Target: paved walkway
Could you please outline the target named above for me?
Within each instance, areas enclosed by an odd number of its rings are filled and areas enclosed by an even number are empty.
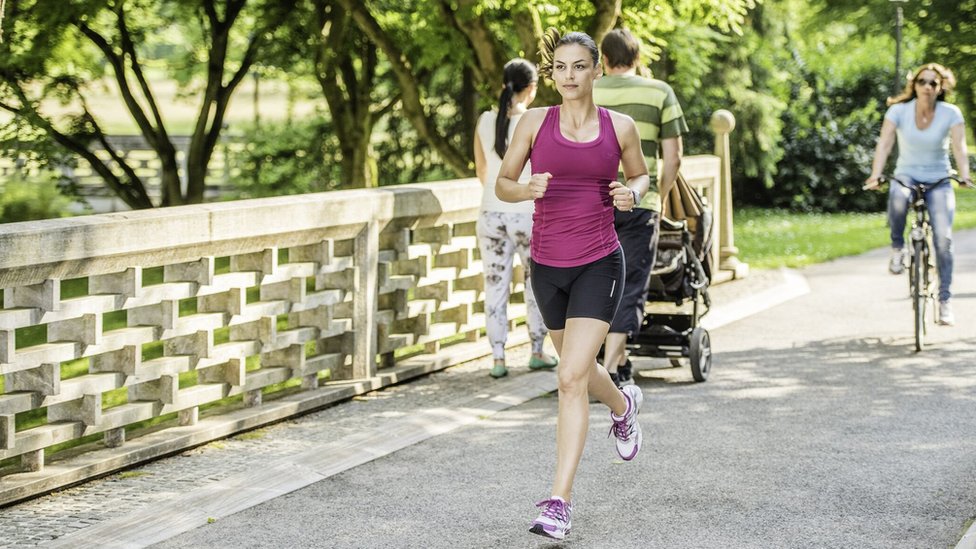
[[[956,327],[932,329],[932,346],[921,354],[912,353],[911,318],[905,279],[885,274],[883,250],[790,273],[755,273],[746,280],[713,287],[716,309],[709,317],[715,368],[708,383],[693,383],[688,368],[669,368],[664,361],[643,360],[637,381],[645,392],[645,449],[635,463],[622,463],[614,454],[605,407],[592,405],[591,432],[576,486],[574,531],[566,547],[951,547],[959,541],[976,509],[976,379],[972,373],[976,334],[967,319],[976,318],[976,232],[957,235]],[[476,361],[291,421],[215,443],[146,466],[0,511],[0,547],[221,547],[546,547],[545,540],[526,533],[535,501],[549,495],[555,418],[554,375],[517,369],[501,383],[486,378],[489,361]],[[528,361],[524,347],[509,356],[513,365]]]

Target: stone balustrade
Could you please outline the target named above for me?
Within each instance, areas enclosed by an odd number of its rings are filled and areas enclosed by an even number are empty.
[[[443,357],[441,344],[477,341],[484,327],[482,269],[474,230],[482,186],[473,178],[432,183],[216,203],[0,225],[0,285],[3,297],[0,328],[0,504],[276,420],[453,363],[437,357],[427,366],[406,372],[405,348],[425,356]],[[147,424],[166,420],[154,429],[158,445],[107,465],[65,475],[45,477],[45,455],[76,441],[122,452],[136,441]],[[720,156],[687,156],[681,170],[717,210],[724,193]],[[202,408],[210,415],[234,414],[235,422],[187,437],[185,429],[200,422]],[[288,395],[288,404],[266,414],[279,395]],[[727,242],[720,223],[714,223],[715,242]],[[479,342],[480,356],[490,353],[489,345]],[[516,304],[512,317],[525,314]]]

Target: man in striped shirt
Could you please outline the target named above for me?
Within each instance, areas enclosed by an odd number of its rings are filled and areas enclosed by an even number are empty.
[[[614,29],[602,39],[601,50],[604,76],[595,82],[593,93],[596,104],[628,115],[636,121],[651,182],[648,191],[634,210],[627,212],[615,211],[615,227],[625,256],[626,276],[622,299],[605,341],[604,365],[619,385],[630,381],[632,374],[631,364],[626,355],[626,340],[639,330],[643,317],[646,284],[655,260],[662,200],[674,185],[682,155],[682,134],[688,131],[681,107],[671,87],[663,81],[638,76],[640,42],[626,29]],[[659,178],[657,165],[659,147],[662,154],[662,164]]]

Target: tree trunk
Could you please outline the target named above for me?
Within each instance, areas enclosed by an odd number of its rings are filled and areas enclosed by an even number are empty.
[[[478,99],[477,88],[472,70],[466,67],[462,76],[462,90],[459,108],[462,120],[461,127],[463,134],[463,138],[462,142],[466,144],[469,151],[473,151],[474,135],[476,128],[477,119],[479,114],[477,109]]]
[[[506,54],[502,46],[502,42],[493,35],[483,15],[476,15],[478,1],[470,0],[461,0],[457,2],[457,8],[453,7],[452,3],[444,0],[438,3],[442,17],[452,26],[466,38],[468,46],[472,53],[474,62],[471,66],[474,80],[479,87],[490,87],[501,80],[502,69],[506,61]]]
[[[961,86],[958,91],[959,102],[964,106],[964,112],[968,114],[970,121],[966,125],[967,129],[971,135],[976,135],[976,95],[973,90],[973,86]],[[971,170],[976,170],[976,165],[970,166]],[[969,151],[968,154],[972,155],[973,151]],[[968,136],[965,138],[968,140]]]
[[[395,44],[393,40],[382,28],[365,5],[356,0],[338,0],[343,8],[351,14],[357,25],[376,46],[384,52],[399,85],[401,96],[401,103],[405,117],[414,127],[420,136],[459,177],[471,176],[472,171],[469,166],[468,156],[461,152],[451,144],[449,139],[438,132],[431,115],[427,113],[423,94],[415,78],[412,66],[406,54]]]
[[[341,165],[343,181],[343,187],[366,188],[372,188],[378,186],[376,175],[370,163],[371,149],[368,134],[364,138],[350,139],[348,135],[341,141],[340,148],[342,155]]]
[[[342,187],[376,187],[376,172],[369,166],[372,129],[377,118],[371,104],[377,60],[375,49],[365,38],[358,34],[350,15],[340,8],[326,9],[326,3],[320,0],[316,5],[316,19],[312,31],[321,38],[314,52],[313,58],[317,80],[330,111],[340,145],[341,158],[340,163]]]
[[[622,0],[591,0],[596,11],[587,28],[588,33],[595,41],[598,46],[605,35],[613,28],[621,14],[621,6]]]

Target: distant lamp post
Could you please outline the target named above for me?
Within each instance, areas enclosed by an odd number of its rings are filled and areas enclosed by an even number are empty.
[[[5,0],[0,0],[0,43],[4,42],[3,41],[3,20],[5,9]]]
[[[253,86],[253,110],[254,124],[255,128],[259,128],[260,122],[259,95],[260,72],[256,68],[252,68]]]
[[[893,95],[897,94],[902,87],[903,83],[901,72],[901,46],[903,19],[903,10],[902,5],[908,0],[888,0],[895,5],[896,9],[895,30],[895,40],[896,44],[895,61],[895,68],[893,86]]]

